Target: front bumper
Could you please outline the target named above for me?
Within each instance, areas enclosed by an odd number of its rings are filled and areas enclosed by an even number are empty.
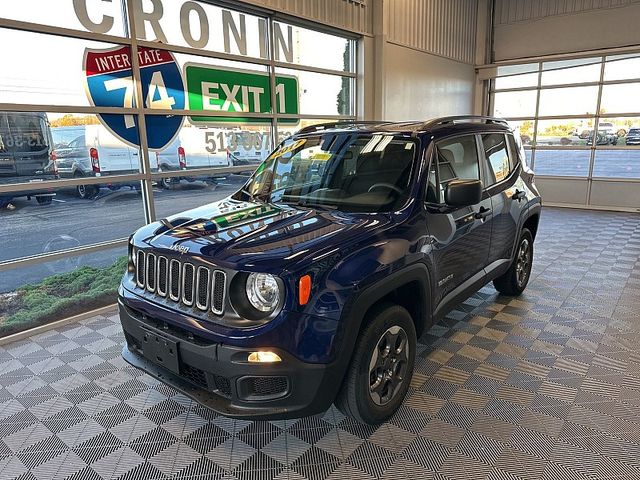
[[[201,404],[223,415],[236,418],[259,420],[272,420],[303,417],[323,412],[331,405],[339,389],[343,372],[338,364],[313,364],[302,362],[283,350],[265,344],[265,349],[275,352],[282,358],[282,362],[267,364],[247,363],[247,356],[256,348],[242,348],[211,342],[165,323],[156,321],[126,305],[120,300],[119,305],[120,317],[127,343],[123,350],[123,357],[127,362],[180,391]],[[159,337],[175,347],[177,357],[165,366],[156,360],[149,359],[157,354],[149,342],[155,342]]]

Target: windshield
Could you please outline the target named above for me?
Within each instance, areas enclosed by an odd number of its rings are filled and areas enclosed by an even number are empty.
[[[84,135],[85,130],[84,126],[72,126],[68,127],[57,127],[52,129],[52,136],[55,149],[67,148],[72,147],[71,143],[80,137]]]
[[[417,148],[416,141],[408,136],[373,134],[331,133],[287,140],[262,163],[240,194],[263,201],[321,208],[327,208],[353,212],[378,212],[395,210],[407,202],[411,173]]]

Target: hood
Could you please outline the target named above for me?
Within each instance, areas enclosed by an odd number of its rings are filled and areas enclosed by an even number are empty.
[[[54,148],[55,153],[56,151],[56,155],[61,155],[65,156],[70,154],[74,152],[74,150],[78,150],[77,148],[73,148],[68,146],[61,147],[63,146],[59,146]]]
[[[390,214],[368,214],[313,210],[309,208],[227,198],[220,201],[190,210],[149,225],[139,230],[134,237],[134,243],[139,246],[150,246],[157,250],[166,250],[168,254],[178,254],[202,257],[223,268],[274,273],[296,268],[338,250],[345,251],[349,246],[371,236],[390,224]]]

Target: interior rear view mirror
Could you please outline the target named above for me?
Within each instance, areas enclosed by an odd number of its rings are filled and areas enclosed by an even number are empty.
[[[450,206],[459,207],[471,206],[480,202],[482,198],[482,184],[480,180],[452,180],[447,185],[445,191],[445,203]]]

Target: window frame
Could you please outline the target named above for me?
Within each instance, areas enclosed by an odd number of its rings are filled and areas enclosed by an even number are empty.
[[[541,122],[559,120],[588,120],[593,122],[595,136],[603,119],[614,118],[636,119],[640,125],[640,111],[606,112],[601,111],[604,92],[616,85],[640,83],[640,71],[634,69],[624,77],[617,75],[613,78],[607,75],[611,66],[618,62],[624,62],[630,59],[640,59],[640,50],[635,47],[626,49],[625,52],[604,50],[596,54],[560,55],[500,63],[495,66],[495,75],[490,75],[488,113],[495,112],[496,94],[504,92],[517,92],[536,90],[537,94],[535,109],[522,116],[510,116],[504,118],[511,122],[531,121],[533,126],[530,144],[523,145],[524,151],[523,165],[535,172],[537,163],[546,161],[545,151],[585,152],[586,162],[578,161],[586,167],[582,170],[574,169],[567,173],[560,169],[536,174],[541,178],[547,178],[555,180],[583,180],[588,183],[586,204],[590,206],[591,190],[594,181],[612,181],[640,184],[640,177],[635,173],[625,177],[620,177],[613,175],[604,177],[596,174],[596,164],[599,152],[607,150],[628,151],[640,149],[640,146],[619,145],[615,146],[599,145],[595,142],[591,145],[576,144],[563,146],[539,144]],[[596,107],[594,113],[542,115],[540,110],[541,96],[546,90],[570,87],[589,87],[597,87]],[[551,70],[543,68],[547,63],[569,60],[580,61],[597,58],[598,62],[588,62],[583,65],[600,65],[600,75],[598,79],[564,84],[544,84],[542,77],[543,73]],[[496,78],[531,74],[538,73],[538,85],[523,87],[496,87]],[[498,75],[501,68],[509,71],[523,70],[523,73],[510,73],[506,75]],[[563,67],[557,70],[570,70],[576,66]],[[538,69],[532,69],[535,64]]]
[[[472,137],[475,145],[478,168],[479,181],[481,182],[483,191],[483,200],[485,196],[484,193],[486,191],[485,182],[485,172],[480,160],[480,153],[477,134],[475,133],[458,133],[433,140],[431,146],[431,150],[428,168],[426,172],[425,187],[422,196],[424,202],[428,205],[439,207],[442,207],[448,205],[444,201],[444,189],[440,198],[440,194],[441,188],[439,166],[437,159],[437,154],[438,144],[444,141],[450,140],[454,140],[458,138],[468,137]],[[429,202],[427,199],[428,184],[432,168],[435,164],[436,170],[436,185],[437,189],[436,193],[438,200],[442,199],[442,202]]]
[[[484,135],[500,135],[504,138],[506,151],[509,163],[509,172],[502,180],[493,182],[489,185],[484,186],[484,190],[493,190],[495,187],[508,182],[517,169],[519,162],[519,155],[517,155],[518,161],[516,161],[509,143],[509,135],[515,141],[513,134],[504,132],[485,132],[477,134],[478,140],[478,145],[483,157],[485,158],[484,167],[486,170],[487,176],[486,174],[487,181],[491,178],[495,178],[495,173],[489,159],[486,154],[482,137]]]
[[[280,135],[289,136],[286,125],[278,121],[283,118],[294,118],[315,122],[349,120],[357,120],[359,115],[361,63],[361,47],[362,35],[297,17],[281,15],[271,10],[237,2],[233,4],[224,0],[198,0],[199,4],[212,4],[236,13],[253,15],[263,18],[268,37],[272,39],[274,22],[284,22],[290,25],[344,38],[350,43],[349,67],[344,71],[276,60],[268,41],[268,54],[264,58],[183,46],[172,43],[163,43],[160,48],[174,54],[195,55],[210,59],[263,65],[271,81],[275,81],[276,67],[349,78],[350,83],[349,114],[339,115],[311,114],[286,115],[273,112],[247,115],[256,118],[262,118],[270,124],[271,150],[280,143]],[[98,33],[70,27],[0,18],[0,29],[46,35],[125,46],[132,52],[140,48],[159,48],[155,40],[143,40],[135,33],[137,14],[133,9],[122,10],[122,22],[127,34]],[[89,115],[112,114],[131,115],[138,119],[138,128],[144,129],[145,117],[156,115],[178,115],[187,116],[199,113],[213,117],[225,117],[224,112],[219,115],[191,110],[166,110],[134,106],[144,104],[136,89],[133,107],[97,107],[93,105],[84,106],[19,103],[0,103],[0,111],[5,113],[16,112],[36,112]],[[140,132],[137,162],[140,172],[118,176],[116,181],[137,183],[141,186],[143,219],[140,226],[156,221],[156,203],[154,199],[153,184],[164,179],[176,178],[185,175],[180,171],[153,171],[154,160],[148,148],[146,133]],[[92,252],[104,251],[127,245],[127,237],[89,244],[48,253],[0,261],[0,272],[77,256]],[[62,189],[83,185],[98,185],[105,182],[98,177],[86,177],[82,179],[62,179],[38,181],[38,190]],[[0,194],[20,196],[22,192],[33,190],[33,184],[17,177],[14,183],[0,183]],[[192,170],[193,175],[205,174],[238,173],[247,169],[242,166],[229,167],[208,167]],[[135,84],[139,84],[141,76],[139,63],[133,54],[131,69]]]

